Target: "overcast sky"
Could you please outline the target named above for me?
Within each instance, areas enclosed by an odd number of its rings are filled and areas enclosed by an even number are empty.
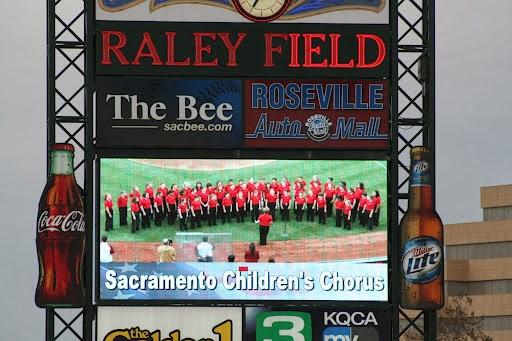
[[[512,183],[512,159],[510,141],[512,99],[510,81],[512,77],[512,42],[510,23],[512,2],[504,0],[446,0],[437,2],[436,55],[437,81],[436,102],[437,120],[437,197],[438,211],[445,223],[477,221],[482,217],[479,198],[480,186]],[[45,52],[46,36],[45,1],[30,1],[12,2],[0,1],[0,61],[2,66],[0,100],[0,148],[2,159],[0,173],[2,196],[0,208],[1,216],[0,261],[2,274],[0,281],[1,304],[0,335],[2,340],[44,340],[44,310],[35,308],[33,297],[37,274],[37,262],[34,240],[37,202],[45,182],[46,148],[46,61]]]

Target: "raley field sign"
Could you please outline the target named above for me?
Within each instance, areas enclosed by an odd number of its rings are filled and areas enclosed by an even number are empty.
[[[278,77],[302,76],[327,77],[387,77],[389,73],[389,25],[356,25],[274,24],[206,23],[150,22],[116,22],[98,21],[96,39],[96,75],[139,75],[208,76],[224,77],[228,76],[259,77],[265,76]]]

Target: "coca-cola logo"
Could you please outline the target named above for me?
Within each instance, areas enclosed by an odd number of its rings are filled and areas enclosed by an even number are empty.
[[[56,232],[85,232],[85,225],[84,216],[82,212],[78,211],[72,211],[65,215],[49,215],[49,211],[43,211],[39,217],[38,222],[38,233],[49,231]]]

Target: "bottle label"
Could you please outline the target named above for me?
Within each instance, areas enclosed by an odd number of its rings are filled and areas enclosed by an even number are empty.
[[[430,163],[424,160],[413,160],[411,167],[410,177],[409,181],[411,187],[425,186],[431,186],[430,167]]]
[[[442,270],[443,256],[442,245],[440,241],[431,237],[418,237],[407,241],[402,251],[402,273],[406,281],[413,284],[422,284],[430,282],[436,279],[440,275]]]
[[[41,233],[49,231],[52,232],[85,232],[85,225],[84,216],[82,212],[78,211],[74,211],[70,212],[66,215],[49,215],[49,211],[43,211],[40,215],[38,219],[38,233]]]

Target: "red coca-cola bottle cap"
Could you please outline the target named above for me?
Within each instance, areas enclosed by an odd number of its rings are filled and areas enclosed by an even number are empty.
[[[53,144],[51,148],[51,151],[67,151],[74,152],[74,147],[72,144],[66,143],[55,143],[57,144]]]

